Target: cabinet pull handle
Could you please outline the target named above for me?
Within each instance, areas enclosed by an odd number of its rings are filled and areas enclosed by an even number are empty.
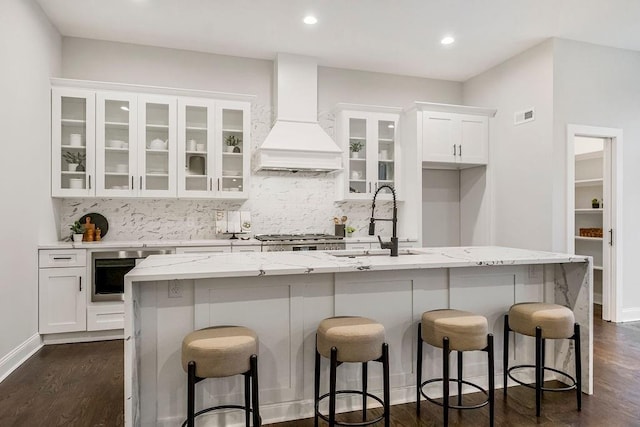
[[[212,178],[210,178],[210,191],[212,191]]]
[[[92,185],[91,187],[91,175],[88,175],[88,189],[91,189]]]
[[[82,276],[79,276],[79,291],[82,292]]]
[[[612,246],[613,246],[614,239],[613,238],[613,229],[611,229],[609,230],[610,238],[609,245]]]
[[[140,180],[139,189],[142,190],[143,188],[142,176],[140,176]]]
[[[371,193],[371,182],[369,182],[369,193]]]
[[[54,260],[70,260],[73,258],[71,257],[53,257]]]
[[[456,156],[456,146],[457,145],[453,144],[453,155]]]
[[[458,153],[459,151],[458,155],[461,156],[462,156],[462,148],[461,144],[459,145],[458,146]]]
[[[131,176],[131,188],[133,191],[134,187],[134,178],[135,177]]]
[[[217,190],[220,191],[220,178],[217,178]]]

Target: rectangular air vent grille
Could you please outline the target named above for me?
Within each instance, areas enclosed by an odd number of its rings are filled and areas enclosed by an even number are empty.
[[[514,125],[518,125],[535,120],[535,112],[534,108],[531,108],[526,110],[514,113]]]

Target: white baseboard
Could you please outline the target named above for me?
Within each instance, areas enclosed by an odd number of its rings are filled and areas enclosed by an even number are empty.
[[[631,308],[623,309],[622,312],[621,318],[618,320],[621,322],[625,322],[640,321],[640,307],[633,307],[635,308]]]
[[[47,334],[42,336],[44,345],[87,342],[122,339],[124,338],[124,331],[120,329],[118,330],[92,331],[72,332],[67,333]]]
[[[39,334],[36,333],[0,359],[0,383],[43,346],[42,340]]]

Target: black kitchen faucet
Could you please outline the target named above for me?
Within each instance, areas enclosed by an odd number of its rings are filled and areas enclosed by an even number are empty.
[[[391,251],[390,256],[394,257],[398,255],[397,221],[397,209],[396,194],[394,188],[389,185],[385,184],[378,187],[374,195],[372,203],[372,212],[369,227],[369,235],[375,235],[375,221],[392,221],[393,229],[391,240],[390,242],[383,242],[378,234],[378,239],[382,249],[390,249]],[[383,188],[387,188],[391,191],[393,198],[393,214],[392,218],[375,218],[375,203],[377,195]]]

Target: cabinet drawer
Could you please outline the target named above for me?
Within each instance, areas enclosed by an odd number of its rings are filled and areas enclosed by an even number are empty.
[[[42,268],[69,267],[86,267],[86,250],[82,249],[71,249],[67,250],[39,250],[39,267]]]
[[[87,331],[93,331],[123,329],[124,327],[124,306],[123,302],[118,304],[114,304],[94,305],[87,307]]]

